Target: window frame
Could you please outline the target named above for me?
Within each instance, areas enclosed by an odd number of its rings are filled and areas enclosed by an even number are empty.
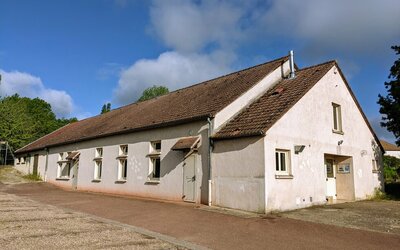
[[[61,152],[58,154],[57,169],[57,179],[62,179],[66,180],[70,179],[71,171],[72,165],[71,167],[71,162],[66,160],[66,157],[72,152]],[[62,175],[66,167],[67,169],[67,175]]]
[[[128,163],[126,158],[120,158],[122,159],[118,159],[118,166],[117,181],[126,181],[127,179]],[[123,162],[125,163],[122,163]]]
[[[119,149],[118,156],[127,156],[129,152],[128,147],[128,145],[126,144],[122,144],[124,145],[119,145]]]
[[[159,182],[161,178],[161,159],[162,143],[161,139],[156,141],[152,141],[151,140],[150,145],[149,162],[148,179],[148,181],[153,182]],[[156,176],[157,170],[158,167],[158,177]]]
[[[275,152],[275,171],[277,176],[291,176],[291,167],[290,150],[280,149],[276,149]],[[285,170],[282,170],[282,155],[284,155],[284,156]]]
[[[379,168],[378,164],[380,162],[376,159],[372,159],[372,171],[373,173],[377,173],[379,172]]]
[[[94,163],[94,173],[93,180],[98,181],[100,181],[102,177],[102,160],[95,160]]]
[[[336,103],[332,103],[333,129],[331,130],[335,133],[338,133],[343,134],[343,130],[342,115],[341,105]]]

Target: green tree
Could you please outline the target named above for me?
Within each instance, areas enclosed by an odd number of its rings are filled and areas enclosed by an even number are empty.
[[[50,104],[38,98],[31,99],[26,97],[20,97],[19,95],[15,94],[16,95],[0,98],[0,141],[4,140],[9,142],[13,149],[17,149],[71,122],[77,121],[77,118],[65,119],[66,118],[57,119],[51,108]]]
[[[143,91],[142,95],[138,100],[139,102],[142,101],[148,100],[156,97],[164,95],[168,93],[169,93],[169,89],[167,87],[163,86],[158,86],[154,85],[154,86],[148,88]]]
[[[101,110],[101,114],[107,113],[107,112],[111,111],[111,103],[107,103],[103,105]]]
[[[392,156],[384,156],[383,158],[383,162],[384,172],[385,182],[395,182],[400,179],[400,159],[397,158]]]
[[[380,113],[384,115],[381,125],[387,128],[387,130],[391,132],[395,135],[396,139],[396,144],[400,146],[400,56],[394,63],[390,70],[389,78],[390,82],[385,82],[385,87],[387,90],[387,96],[379,95],[378,105],[380,103]],[[396,55],[400,55],[400,46],[392,46],[391,48],[395,51]]]

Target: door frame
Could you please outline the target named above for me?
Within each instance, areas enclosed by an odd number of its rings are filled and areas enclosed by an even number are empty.
[[[333,201],[337,199],[337,191],[336,174],[337,164],[335,161],[334,157],[330,157],[325,155],[324,159],[324,163],[326,183],[326,197],[332,197]],[[328,194],[328,185],[329,181],[334,183],[335,194],[333,195]],[[327,166],[328,160],[331,161],[332,165],[332,167],[333,177],[328,177]]]
[[[196,166],[196,162],[197,158],[195,154],[191,153],[193,154],[188,155],[184,158],[183,165],[183,189],[182,191],[183,193],[182,197],[183,201],[188,202],[195,203],[197,199],[197,194],[196,190],[197,184],[197,179],[196,170],[197,170]],[[185,191],[186,177],[185,173],[186,161],[186,160],[190,158],[193,157],[193,170],[194,174],[193,189],[193,200],[190,200],[186,199]]]

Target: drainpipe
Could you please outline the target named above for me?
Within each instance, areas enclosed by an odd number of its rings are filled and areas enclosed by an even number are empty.
[[[44,149],[46,150],[46,155],[45,170],[44,177],[44,181],[47,182],[47,176],[48,162],[49,149],[48,148]]]
[[[212,132],[212,123],[210,118],[207,118],[208,124],[209,125],[208,132],[208,169],[209,173],[208,180],[208,206],[211,206],[212,204],[212,175],[211,160],[212,148],[211,144],[212,142],[211,138]]]

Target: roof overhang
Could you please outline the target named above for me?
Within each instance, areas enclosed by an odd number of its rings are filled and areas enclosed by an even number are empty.
[[[187,137],[179,139],[174,145],[171,149],[171,150],[178,151],[184,151],[196,149],[198,144],[200,140],[200,137],[198,136],[193,136],[191,137]]]

